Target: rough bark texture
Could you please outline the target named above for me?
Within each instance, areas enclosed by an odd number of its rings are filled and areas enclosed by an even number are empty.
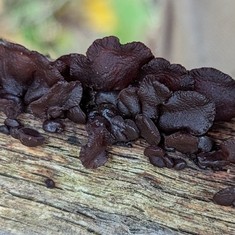
[[[224,187],[235,185],[235,166],[231,164],[226,172],[201,171],[191,163],[188,169],[181,171],[157,168],[149,164],[148,160],[143,155],[143,149],[146,144],[142,139],[138,141],[130,148],[115,146],[109,149],[110,159],[106,165],[96,170],[88,170],[83,167],[78,158],[80,146],[86,142],[86,132],[83,125],[76,125],[68,121],[64,134],[44,134],[48,141],[43,147],[28,148],[12,137],[0,134],[0,234],[22,235],[69,234],[118,234],[235,234],[235,225],[234,208],[215,205],[212,201],[213,194]],[[231,136],[235,136],[235,119],[229,123],[222,123],[215,126],[214,131],[210,133],[218,142]],[[41,121],[28,114],[24,114],[20,118],[24,124],[36,128],[42,132]],[[48,177],[56,182],[56,188],[52,189],[45,188],[44,180]],[[0,123],[6,118],[1,114]]]

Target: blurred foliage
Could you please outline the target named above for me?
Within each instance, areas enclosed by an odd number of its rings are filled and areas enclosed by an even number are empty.
[[[92,28],[97,31],[118,36],[122,41],[122,42],[126,42],[142,38],[148,22],[150,11],[149,3],[152,1],[140,0],[95,0],[91,1],[87,0],[84,2],[85,10],[85,17],[87,17],[87,21]]]
[[[55,16],[57,11],[66,4],[66,0],[56,0],[51,1],[43,0],[19,0],[21,1],[5,0],[4,3],[4,8],[3,15],[5,23],[8,26],[6,30],[9,34],[10,38],[12,38],[16,41],[22,43],[22,42],[31,48],[42,51],[44,53],[52,53],[56,52],[60,53],[66,50],[67,45],[72,42],[70,33],[65,28],[60,25]]]
[[[0,0],[0,17],[1,37],[23,44],[32,49],[40,51],[45,54],[49,54],[53,57],[63,54],[73,52],[79,52],[84,53],[86,49],[95,38],[111,35],[118,36],[123,43],[130,41],[144,41],[145,38],[152,22],[157,22],[157,8],[154,0],[16,0]]]
[[[133,1],[120,0],[118,1],[113,1],[114,9],[116,9],[117,19],[118,17],[118,23],[114,31],[114,34],[119,36],[122,42],[126,42],[131,41],[138,39],[139,40],[143,40],[147,32],[146,32],[149,20],[150,9],[147,1],[141,0]]]

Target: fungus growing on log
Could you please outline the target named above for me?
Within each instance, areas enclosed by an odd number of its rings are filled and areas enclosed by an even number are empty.
[[[140,75],[142,79],[143,78],[147,75],[151,75],[155,77],[155,81],[156,80],[168,87],[171,91],[186,90],[190,90],[194,88],[194,82],[193,78],[189,75],[188,74],[187,70],[182,65],[178,64],[170,64],[170,62],[163,58],[154,58],[142,67]]]
[[[87,168],[96,168],[105,164],[105,163],[108,159],[108,155],[106,149],[109,144],[111,144],[111,140],[112,138],[109,131],[106,129],[107,121],[102,117],[97,117],[87,123],[86,127],[88,134],[88,143],[84,146],[82,146],[80,153],[80,159],[83,165]]]
[[[195,84],[195,91],[199,92],[209,98],[215,103],[216,107],[216,111],[215,120],[218,121],[228,121],[232,119],[235,115],[235,81],[228,75],[216,69],[212,68],[201,68],[197,69],[193,69],[188,73],[194,78]]]
[[[159,125],[161,129],[165,132],[172,132],[181,130],[185,130],[191,134],[198,135],[202,135],[206,133],[210,129],[213,124],[214,119],[215,115],[215,104],[210,99],[203,95],[197,92],[193,91],[178,91],[173,93],[173,94],[166,103],[162,105],[161,114],[159,120]]]
[[[1,40],[0,45],[0,110],[5,113],[7,117],[4,123],[0,128],[1,133],[8,134],[17,139],[23,144],[30,147],[35,147],[43,144],[45,139],[38,131],[23,125],[17,118],[23,112],[28,112],[42,119],[44,131],[55,133],[61,133],[64,129],[63,119],[69,118],[74,123],[86,124],[88,139],[87,144],[81,147],[80,159],[84,167],[93,169],[104,165],[108,159],[108,153],[107,148],[113,144],[128,146],[140,137],[144,138],[150,146],[145,148],[144,153],[148,158],[151,164],[161,168],[165,167],[177,170],[181,170],[187,167],[187,163],[184,158],[192,159],[202,169],[220,170],[230,163],[235,163],[235,142],[234,138],[226,140],[217,146],[207,133],[216,121],[228,121],[235,117],[235,81],[228,75],[214,68],[203,68],[188,70],[180,64],[173,64],[162,58],[155,58],[149,48],[139,41],[121,45],[118,38],[111,36],[95,40],[84,55],[75,53],[63,55],[54,61],[35,51],[31,51],[20,45]],[[214,197],[214,201],[221,205],[234,205],[234,187],[218,192]],[[170,155],[169,150],[183,152],[183,158]]]
[[[34,147],[42,145],[44,143],[45,139],[38,131],[31,128],[22,127],[24,128],[18,128],[18,138],[21,142],[22,144],[27,146],[30,147]]]
[[[157,120],[159,113],[159,105],[162,104],[171,97],[172,94],[168,88],[163,84],[157,81],[153,75],[147,75],[141,82],[139,86],[138,92],[138,96],[141,104],[142,112],[145,116],[153,119]]]
[[[94,90],[102,90],[106,91],[115,90],[119,90],[123,89],[129,85],[137,76],[141,67],[153,58],[153,54],[151,53],[150,49],[140,42],[135,42],[124,44],[125,45],[120,44],[119,39],[113,36],[95,40],[88,49],[86,54],[88,59],[90,63],[91,74],[90,83],[89,85],[93,87]]]
[[[217,204],[225,206],[235,206],[235,187],[228,187],[226,188],[221,190],[216,193],[213,197],[213,201]]]
[[[198,150],[198,144],[199,138],[188,133],[178,132],[175,133],[164,137],[164,143],[167,148],[173,148],[180,152],[185,153],[196,153]]]

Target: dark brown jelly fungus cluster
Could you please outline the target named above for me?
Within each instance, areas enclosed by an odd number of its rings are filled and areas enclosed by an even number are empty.
[[[153,165],[181,170],[187,166],[186,159],[170,157],[168,153],[172,151],[179,151],[187,158],[191,159],[202,169],[210,168],[217,170],[230,163],[235,163],[235,139],[230,139],[224,142],[220,146],[216,146],[211,138],[207,136],[207,132],[211,129],[215,121],[228,121],[235,117],[235,81],[228,75],[214,68],[200,68],[189,70],[178,64],[173,64],[162,58],[154,57],[150,49],[140,42],[133,42],[125,44],[120,44],[119,39],[113,36],[95,40],[84,55],[75,53],[61,56],[55,61],[35,51],[31,51],[20,45],[3,40],[0,41],[0,108],[7,116],[4,125],[0,126],[0,132],[10,135],[20,140],[23,144],[33,147],[44,143],[44,137],[37,131],[22,125],[17,119],[18,115],[23,112],[27,112],[43,119],[43,129],[48,132],[59,133],[63,131],[65,127],[62,120],[67,118],[76,123],[85,124],[88,134],[88,143],[80,149],[80,157],[82,164],[87,168],[96,168],[105,164],[108,159],[107,148],[113,144],[127,145],[141,137],[149,144],[144,153]]]

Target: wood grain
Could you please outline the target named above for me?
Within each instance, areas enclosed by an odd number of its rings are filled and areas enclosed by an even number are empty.
[[[47,234],[105,234],[187,234],[235,234],[235,208],[216,205],[212,202],[213,194],[224,187],[235,185],[235,165],[230,165],[227,171],[214,172],[209,170],[204,171],[199,170],[192,162],[187,170],[179,171],[157,168],[149,164],[148,160],[143,155],[143,149],[146,144],[142,139],[133,144],[133,148],[114,146],[109,149],[110,159],[106,165],[96,170],[88,170],[83,167],[78,159],[80,146],[86,142],[87,135],[84,126],[65,121],[66,131],[62,134],[52,134],[44,133],[41,127],[41,121],[28,114],[20,115],[21,121],[27,126],[33,127],[41,131],[47,139],[46,144],[40,147],[30,148],[24,146],[17,140],[0,133],[0,234],[28,235]],[[235,120],[228,123],[220,123],[216,125],[210,135],[219,141],[235,135]],[[52,189],[45,188],[44,180],[48,177],[56,182],[56,188]],[[0,123],[3,123],[5,117],[1,114]]]

